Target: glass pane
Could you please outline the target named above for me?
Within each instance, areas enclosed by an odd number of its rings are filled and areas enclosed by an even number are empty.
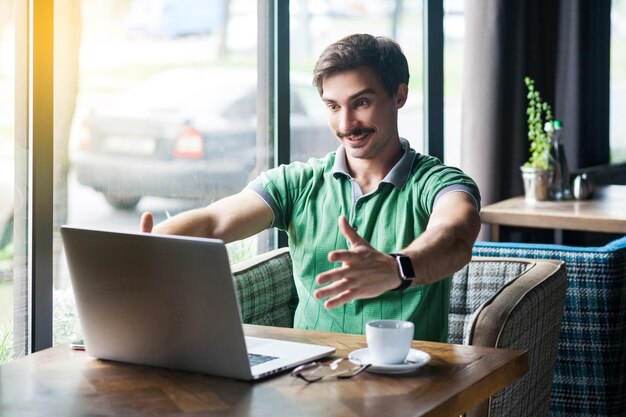
[[[461,133],[462,119],[461,115],[462,103],[462,82],[463,54],[465,34],[464,0],[444,0],[444,120],[444,160],[447,165],[456,166],[461,166]]]
[[[386,36],[395,39],[400,45],[408,59],[410,75],[408,100],[403,109],[399,110],[399,136],[406,138],[419,153],[423,151],[423,109],[422,0],[404,1],[366,1],[358,2],[346,0],[327,2],[300,0],[290,0],[291,21],[290,25],[291,47],[290,55],[291,87],[291,156],[292,160],[305,160],[312,156],[322,156],[326,153],[337,149],[338,143],[327,126],[325,109],[316,89],[311,86],[313,68],[320,54],[325,47],[345,36],[355,33],[367,33],[377,36]]]
[[[610,135],[611,163],[617,163],[626,162],[626,126],[623,122],[623,116],[626,112],[626,0],[613,0],[611,4],[612,9],[611,14],[611,54],[610,59],[611,63],[610,82]]]
[[[249,181],[256,164],[256,37],[256,3],[249,1],[200,0],[55,0],[55,221],[54,344],[79,337],[73,297],[58,235],[59,225],[66,223],[76,226],[125,231],[138,231],[140,214],[149,209],[157,222],[181,211],[201,206],[242,189]],[[260,237],[228,246],[232,262],[256,254]]]
[[[14,256],[15,241],[23,242],[25,238],[25,230],[20,229],[20,234],[14,240],[14,199],[19,188],[15,176],[15,87],[15,33],[13,1],[0,2],[0,364],[24,354],[26,321],[26,276],[23,268],[18,270],[17,256]]]

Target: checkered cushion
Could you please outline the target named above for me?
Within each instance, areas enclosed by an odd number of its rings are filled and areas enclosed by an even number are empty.
[[[467,343],[472,315],[480,306],[496,294],[501,287],[517,277],[529,267],[529,263],[511,262],[471,262],[453,275],[453,280],[449,318],[449,331],[448,342],[456,344]]]
[[[565,261],[568,275],[566,301],[553,382],[550,412],[552,416],[625,416],[626,402],[626,236],[603,247],[588,248],[552,245],[509,243],[477,242],[474,249],[474,255],[487,256],[556,259]]]
[[[469,412],[467,416],[518,416],[523,417],[546,416],[549,410],[550,390],[565,296],[566,280],[565,269],[562,262],[495,258],[497,259],[474,257],[470,263],[454,275],[451,300],[449,342],[528,351],[529,357],[529,370],[524,376],[494,396],[489,401]]]
[[[287,249],[281,249],[257,256],[232,266],[242,317],[244,323],[282,327],[292,327],[294,314],[298,299],[293,281],[291,257]]]

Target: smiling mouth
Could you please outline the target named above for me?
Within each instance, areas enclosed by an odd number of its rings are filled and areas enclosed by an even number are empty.
[[[356,129],[349,132],[343,133],[338,133],[337,136],[342,139],[348,140],[352,142],[358,142],[366,138],[370,134],[374,132],[374,129],[367,128],[363,129]]]

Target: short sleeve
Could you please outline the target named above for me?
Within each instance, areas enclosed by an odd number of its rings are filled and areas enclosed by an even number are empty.
[[[422,209],[431,215],[435,203],[441,192],[447,189],[452,189],[456,186],[461,186],[461,188],[468,191],[475,199],[479,208],[481,199],[479,190],[475,182],[461,170],[455,167],[450,167],[443,164],[437,159],[433,157],[423,155],[419,155],[414,168],[415,172],[413,176],[412,186],[416,188],[416,194],[419,199],[419,203]]]

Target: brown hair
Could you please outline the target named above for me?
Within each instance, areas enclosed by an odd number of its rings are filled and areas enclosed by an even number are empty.
[[[403,83],[408,84],[409,78],[409,72],[407,60],[398,43],[389,38],[380,36],[376,37],[368,34],[354,34],[343,38],[325,48],[321,54],[315,66],[314,71],[313,85],[318,89],[319,94],[323,95],[323,81],[329,75],[362,67],[369,67],[373,69],[385,87],[390,96],[396,94],[399,85]]]

